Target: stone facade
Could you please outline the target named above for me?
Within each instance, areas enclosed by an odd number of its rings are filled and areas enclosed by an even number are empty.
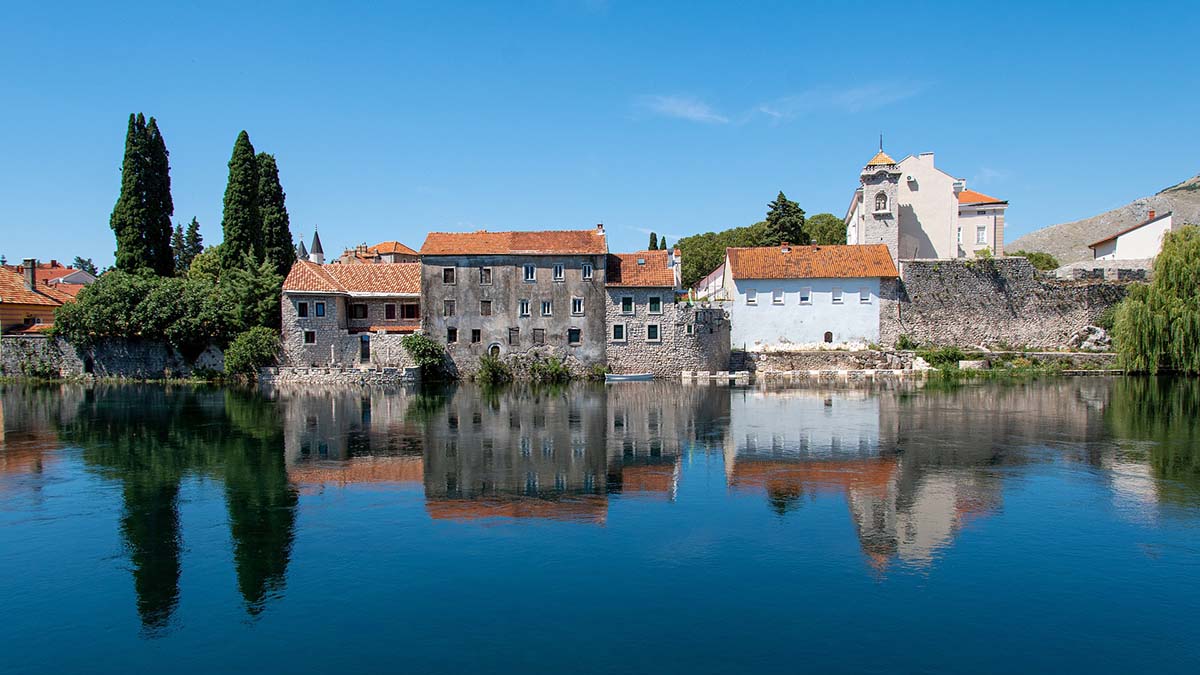
[[[287,366],[359,365],[378,368],[402,368],[412,366],[412,362],[400,344],[402,333],[371,331],[371,327],[385,327],[387,331],[398,330],[415,331],[420,318],[403,319],[403,304],[419,307],[417,298],[393,297],[351,298],[336,294],[299,293],[285,292],[281,305],[282,331],[282,363]],[[366,312],[365,318],[350,318],[353,305],[362,305]],[[387,305],[394,306],[394,319],[386,319]],[[300,317],[300,308],[303,303],[307,316]]]
[[[108,340],[89,348],[75,348],[63,339],[37,335],[23,336],[6,336],[0,339],[0,375],[13,377],[26,375],[72,377],[101,377],[143,379],[157,379],[190,376],[195,373],[206,371],[218,372],[224,369],[223,353],[213,346],[200,354],[194,362],[190,362],[175,350],[162,342],[135,340]]]
[[[1081,328],[1094,324],[1102,313],[1125,296],[1127,284],[1102,281],[1073,281],[1045,278],[1024,257],[986,260],[924,260],[902,261],[901,281],[885,285],[881,292],[880,343],[891,346],[903,334],[921,343],[967,347],[1004,345],[1050,348],[1068,347],[1071,339]]]
[[[870,166],[865,168],[860,177],[863,203],[862,208],[862,237],[851,243],[862,244],[886,244],[893,259],[898,259],[900,239],[897,197],[900,171],[895,164]],[[879,210],[875,209],[878,194],[883,194],[886,198],[886,208]]]
[[[493,351],[520,371],[525,363],[552,355],[561,359],[578,374],[605,360],[605,256],[601,255],[423,255],[421,276],[423,329],[432,339],[446,346],[449,369],[460,377],[476,372],[480,357]],[[533,265],[535,279],[525,281],[524,265]],[[574,299],[582,301],[582,312],[572,312]],[[447,315],[446,300],[454,302],[453,315]],[[563,269],[562,278],[556,279],[553,272],[559,264]],[[550,302],[550,315],[543,315],[543,302]],[[447,283],[446,269],[454,269],[452,282]],[[591,265],[591,278],[585,278],[584,265]],[[522,314],[522,301],[527,301],[528,313]],[[568,340],[578,330],[578,342]],[[456,331],[452,343],[450,330]]]
[[[637,288],[609,287],[606,314],[608,328],[607,343],[607,362],[613,373],[636,373],[651,372],[657,377],[676,378],[684,371],[716,371],[727,369],[730,350],[730,324],[721,308],[702,308],[675,302],[673,289],[667,288]],[[658,341],[648,340],[648,326],[652,324],[658,326]],[[632,298],[633,312],[627,313],[622,311],[623,298]],[[661,309],[657,314],[650,311],[652,296],[661,302]],[[614,340],[615,325],[623,326],[624,340]]]

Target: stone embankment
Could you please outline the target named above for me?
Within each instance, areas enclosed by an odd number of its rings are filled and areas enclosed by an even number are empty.
[[[389,367],[373,368],[333,367],[272,367],[259,370],[259,384],[273,386],[294,384],[382,386],[414,383],[420,381],[420,368],[395,368]]]
[[[107,340],[92,347],[78,348],[59,338],[38,335],[5,336],[0,341],[0,375],[12,377],[81,377],[147,379],[161,379],[182,378],[223,371],[224,361],[222,351],[212,346],[194,360],[190,360],[163,342],[143,340]]]

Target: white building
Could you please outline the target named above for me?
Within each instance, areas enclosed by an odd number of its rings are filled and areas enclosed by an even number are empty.
[[[732,346],[750,351],[788,350],[831,345],[862,345],[879,340],[880,296],[881,280],[895,278],[897,270],[885,246],[791,246],[784,244],[778,247],[728,248],[722,270],[720,289],[714,289],[713,297],[725,299],[730,315]]]
[[[985,248],[992,255],[1003,256],[1004,222],[1007,202],[966,188],[966,179],[955,177],[935,167],[934,153],[922,153],[896,162],[881,150],[860,173],[860,185],[853,195],[845,217],[848,244],[887,244],[893,259],[968,258],[978,256]]]
[[[1158,216],[1155,211],[1150,210],[1147,220],[1089,245],[1093,252],[1094,260],[1137,260],[1153,258],[1159,254],[1165,234],[1173,229],[1172,211]]]

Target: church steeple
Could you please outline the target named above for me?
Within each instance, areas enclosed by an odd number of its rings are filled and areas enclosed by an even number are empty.
[[[309,257],[310,261],[319,264],[324,264],[324,254],[319,235],[314,227],[314,234]]]

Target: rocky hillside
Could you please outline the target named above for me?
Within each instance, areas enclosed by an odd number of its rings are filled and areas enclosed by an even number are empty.
[[[1149,211],[1153,210],[1160,214],[1170,211],[1174,213],[1174,224],[1189,223],[1200,224],[1200,174],[1149,197],[1137,199],[1129,204],[1096,216],[1076,221],[1048,226],[1006,243],[1006,251],[1043,251],[1053,254],[1062,265],[1091,258],[1091,252],[1087,245],[1145,220]]]

